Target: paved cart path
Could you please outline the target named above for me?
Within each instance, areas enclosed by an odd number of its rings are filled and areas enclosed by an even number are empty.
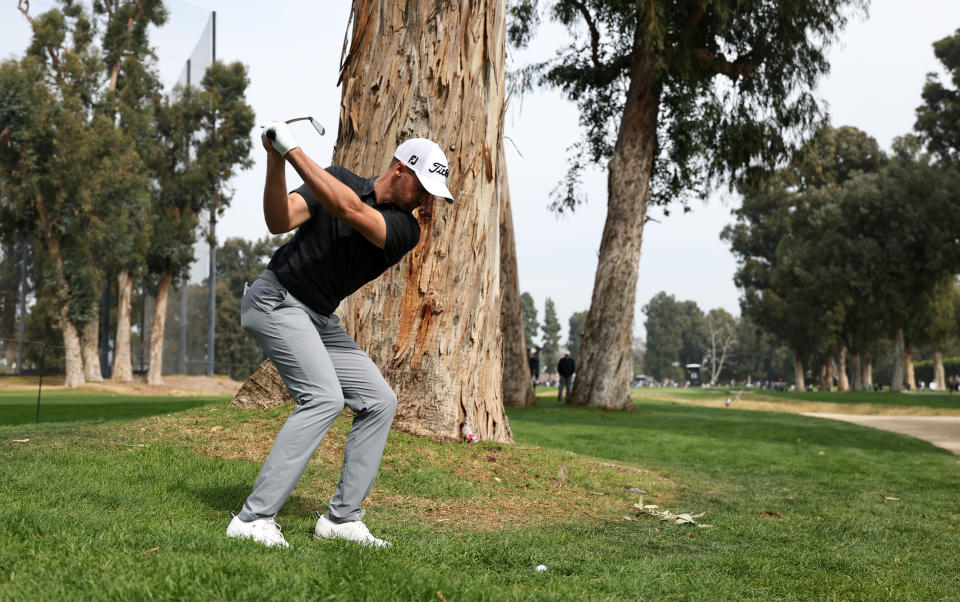
[[[955,454],[960,455],[960,417],[954,416],[892,416],[862,415],[831,413],[802,413],[808,416],[845,421],[861,425],[908,435],[928,441],[934,445],[948,450]]]

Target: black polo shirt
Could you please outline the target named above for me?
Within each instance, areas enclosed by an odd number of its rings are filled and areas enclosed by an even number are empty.
[[[321,315],[331,315],[342,300],[395,264],[420,241],[420,226],[415,218],[392,203],[377,203],[373,178],[362,178],[340,166],[331,166],[325,170],[353,190],[362,201],[382,214],[386,223],[386,239],[384,249],[380,249],[361,234],[338,220],[319,203],[305,184],[294,190],[306,200],[312,218],[300,225],[292,239],[277,250],[267,266],[287,290],[299,300]]]

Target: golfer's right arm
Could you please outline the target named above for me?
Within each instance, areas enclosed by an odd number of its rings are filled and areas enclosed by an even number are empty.
[[[267,150],[267,171],[263,199],[263,208],[266,225],[272,234],[280,234],[288,232],[310,219],[309,209],[306,202],[300,194],[287,193],[285,178],[285,160],[264,138],[264,145]]]

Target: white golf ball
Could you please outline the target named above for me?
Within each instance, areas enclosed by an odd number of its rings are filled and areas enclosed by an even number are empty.
[[[542,565],[538,565],[535,569],[538,573],[546,572],[547,571],[547,567],[546,566],[541,564]]]

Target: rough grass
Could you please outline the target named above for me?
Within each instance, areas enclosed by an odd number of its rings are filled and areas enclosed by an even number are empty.
[[[339,419],[278,518],[295,550],[275,550],[223,537],[229,514],[240,507],[289,408],[265,412],[229,408],[224,400],[168,409],[169,400],[116,399],[130,405],[123,419],[110,420],[97,399],[75,398],[76,421],[0,425],[0,599],[478,599],[482,600],[579,599],[948,599],[955,596],[960,544],[960,466],[956,457],[916,439],[842,423],[788,414],[717,409],[667,401],[639,400],[636,413],[608,413],[582,408],[556,407],[546,395],[540,408],[508,411],[517,445],[443,444],[392,432],[379,479],[367,503],[367,524],[395,546],[383,551],[310,539],[316,510],[323,511],[336,483],[349,416]],[[646,489],[644,502],[679,512],[707,513],[699,521],[713,526],[700,528],[663,523],[632,508],[639,498],[624,487]],[[82,418],[85,405],[95,406],[93,420]]]

